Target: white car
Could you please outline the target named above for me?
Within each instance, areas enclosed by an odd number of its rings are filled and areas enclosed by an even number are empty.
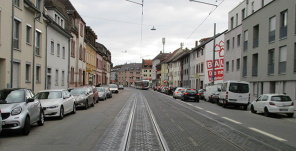
[[[109,87],[111,92],[114,93],[118,93],[119,91],[118,90],[118,86],[115,84],[110,84]]]
[[[35,99],[37,99],[40,101],[43,108],[44,113],[45,117],[58,117],[61,119],[63,119],[65,114],[71,113],[75,114],[76,113],[76,109],[75,100],[73,96],[66,90],[45,90],[37,93]]]
[[[287,114],[288,117],[293,117],[294,115],[294,104],[290,97],[286,95],[282,94],[262,94],[262,95],[257,98],[259,99],[257,99],[251,103],[251,111],[252,113],[263,112],[265,116],[270,116],[271,113],[282,113]]]
[[[179,98],[181,99],[182,90],[183,91],[186,89],[183,87],[177,87],[174,92],[173,95],[173,97],[174,99]]]

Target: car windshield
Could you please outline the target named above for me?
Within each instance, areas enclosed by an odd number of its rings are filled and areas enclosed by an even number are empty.
[[[230,83],[229,90],[230,92],[239,93],[249,93],[249,85],[244,83]]]
[[[24,91],[22,90],[0,90],[0,104],[7,104],[16,103],[20,103],[25,101],[24,96]]]
[[[117,88],[117,85],[110,85],[110,88]]]
[[[71,94],[76,96],[77,95],[85,94],[84,93],[84,88],[77,88],[75,89],[74,89],[70,92]]]
[[[276,101],[283,102],[287,102],[292,101],[290,97],[288,96],[272,96],[271,99],[271,101]]]
[[[104,92],[104,88],[102,87],[96,87],[97,91],[102,92]]]
[[[39,99],[58,99],[62,98],[62,92],[60,91],[49,91],[47,92],[40,92],[36,94],[36,98]]]

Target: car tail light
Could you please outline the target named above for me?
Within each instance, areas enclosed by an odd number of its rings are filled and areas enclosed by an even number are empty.
[[[293,101],[290,106],[294,106],[294,105]],[[0,112],[1,114],[1,109]]]
[[[184,93],[184,95],[188,95],[188,93]]]
[[[275,103],[271,102],[268,103],[271,105],[275,105]]]
[[[226,99],[228,99],[228,92],[226,92],[225,100]]]
[[[179,92],[174,92],[177,93]]]
[[[199,95],[199,93],[195,94],[198,95]]]

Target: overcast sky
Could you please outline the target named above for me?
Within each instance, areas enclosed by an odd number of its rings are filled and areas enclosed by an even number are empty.
[[[191,48],[195,47],[195,42],[203,38],[213,36],[214,32],[214,23],[216,23],[217,28],[215,33],[220,33],[227,30],[228,22],[228,12],[237,6],[237,5],[244,0],[197,0],[200,1],[218,5],[218,7],[186,0],[144,0],[143,11],[143,16],[142,15],[142,6],[125,0],[71,0],[72,3],[88,26],[89,26],[94,30],[98,37],[97,42],[101,43],[106,46],[106,48],[110,50],[112,55],[112,62],[114,66],[126,63],[141,63],[142,59],[153,59],[163,48],[162,38],[165,38],[164,51],[165,53],[172,52],[180,47],[180,42],[184,43],[184,47]],[[142,3],[142,0],[133,0],[131,1]],[[141,27],[141,18],[143,18],[143,23]],[[151,30],[154,26],[156,30]]]

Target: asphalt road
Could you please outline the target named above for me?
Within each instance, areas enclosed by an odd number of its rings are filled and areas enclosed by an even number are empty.
[[[23,136],[19,133],[9,131],[0,133],[0,151],[14,151],[18,150],[27,151],[61,151],[122,150],[212,150],[296,150],[296,117],[288,118],[283,115],[277,115],[273,117],[266,117],[261,114],[253,114],[249,111],[245,111],[237,108],[229,108],[225,109],[220,106],[202,100],[198,103],[194,102],[184,102],[180,100],[174,99],[170,96],[161,93],[148,90],[138,90],[131,88],[125,88],[125,90],[121,90],[119,94],[113,94],[113,98],[102,101],[87,110],[79,109],[76,114],[69,114],[62,120],[51,118],[45,120],[45,125],[41,127],[34,125],[29,136]]]

